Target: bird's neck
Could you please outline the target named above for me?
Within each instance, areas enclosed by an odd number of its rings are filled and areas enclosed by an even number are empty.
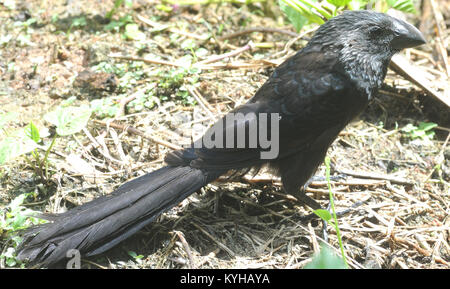
[[[368,100],[370,100],[374,97],[381,86],[385,78],[390,57],[385,57],[370,55],[372,54],[350,52],[346,53],[345,49],[340,52],[340,60],[339,62],[342,67],[344,72],[357,87],[359,90],[367,95]]]

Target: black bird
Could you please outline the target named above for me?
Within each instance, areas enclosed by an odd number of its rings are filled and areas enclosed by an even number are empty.
[[[123,184],[116,191],[61,214],[46,216],[51,222],[31,228],[23,234],[23,241],[18,250],[18,258],[48,267],[64,259],[68,250],[77,249],[82,255],[91,256],[104,252],[132,235],[159,216],[202,187],[230,171],[239,171],[266,165],[273,169],[281,178],[285,192],[292,195],[313,209],[322,208],[317,202],[306,195],[302,188],[323,160],[327,150],[338,134],[350,121],[360,114],[375,96],[385,77],[391,57],[402,49],[426,43],[423,36],[414,26],[384,14],[367,11],[352,11],[333,18],[321,26],[305,47],[276,68],[268,80],[247,103],[235,109],[229,113],[242,113],[249,117],[226,124],[222,131],[224,135],[230,129],[236,134],[239,129],[248,128],[253,124],[261,125],[258,115],[267,113],[279,122],[279,130],[270,130],[266,133],[273,138],[277,137],[279,146],[277,157],[270,159],[260,157],[268,149],[259,142],[251,148],[247,140],[244,147],[228,148],[209,148],[196,146],[171,152],[166,157],[167,166]],[[221,132],[215,130],[210,140],[219,140]]]

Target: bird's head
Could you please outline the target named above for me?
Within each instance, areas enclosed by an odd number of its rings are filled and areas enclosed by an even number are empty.
[[[365,10],[359,11],[346,11],[342,14],[331,19],[320,27],[316,33],[310,41],[311,45],[317,44],[321,44],[325,46],[331,46],[336,49],[341,49],[348,48],[361,53],[386,54],[389,58],[395,53],[403,49],[418,46],[426,42],[421,32],[411,24],[395,18],[383,13]],[[323,36],[328,34],[328,38]]]
[[[320,27],[307,45],[306,49],[319,50],[325,53],[329,52],[338,56],[339,62],[344,71],[367,92],[370,99],[374,91],[380,87],[385,77],[388,65],[392,56],[396,53],[405,48],[414,47],[425,43],[426,41],[420,31],[412,25],[383,13],[379,13],[365,10],[359,11],[348,11],[331,19]]]

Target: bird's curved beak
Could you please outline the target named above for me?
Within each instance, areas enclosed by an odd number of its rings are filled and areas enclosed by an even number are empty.
[[[426,43],[425,39],[421,32],[414,26],[403,21],[396,19],[393,24],[393,29],[395,36],[391,43],[392,47],[399,50],[412,47],[418,46]]]

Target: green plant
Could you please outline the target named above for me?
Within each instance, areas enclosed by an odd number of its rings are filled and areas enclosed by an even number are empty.
[[[78,28],[83,27],[87,25],[87,21],[85,16],[81,16],[73,19],[67,31],[67,34],[70,34],[73,28]]]
[[[15,26],[19,26],[22,27],[22,30],[28,33],[30,32],[31,26],[37,22],[36,18],[30,18],[23,22],[21,21],[15,22]],[[31,31],[32,33],[32,30]]]
[[[111,21],[103,28],[108,31],[114,30],[118,31],[124,28],[121,35],[123,39],[141,41],[145,40],[146,36],[144,33],[139,30],[139,25],[133,22],[133,17],[129,14],[119,18],[119,20],[112,20],[112,16],[116,13],[120,6],[124,3],[126,7],[132,8],[132,0],[116,0],[112,9],[107,13],[105,17]]]
[[[117,11],[124,2],[126,6],[130,8],[132,7],[132,0],[115,0],[114,5],[114,7],[106,14],[106,18],[111,20],[112,17]]]
[[[90,105],[93,113],[96,117],[101,119],[103,118],[116,116],[120,108],[119,102],[115,101],[110,97],[106,97],[106,98],[95,99],[90,102]]]
[[[73,19],[71,24],[70,29],[74,27],[82,27],[87,25],[87,21],[85,17],[86,16],[81,16]]]
[[[125,15],[127,16],[120,17],[119,20],[113,20],[104,27],[104,30],[109,31],[115,31],[117,32],[122,31],[121,38],[127,40],[133,40],[143,42],[146,38],[146,34],[139,30],[139,25],[135,23],[131,15]]]
[[[35,212],[23,206],[23,201],[33,193],[26,193],[18,196],[8,205],[0,211],[0,235],[7,236],[19,230],[25,229],[31,225],[37,225],[35,224],[45,223],[46,221],[32,216]],[[0,259],[9,267],[17,266],[18,262],[15,255],[15,249],[22,239],[18,236],[14,236],[10,239],[12,242],[11,247],[9,247],[0,255]]]
[[[195,68],[178,68],[174,69],[171,69],[167,71],[160,71],[157,76],[160,78],[158,86],[160,89],[160,99],[163,101],[169,100],[169,95],[173,95],[185,105],[193,105],[196,103],[195,99],[191,96],[187,90],[184,85],[187,84],[195,84],[198,80],[198,76],[199,70]]]
[[[231,3],[242,4],[249,4],[253,3],[266,2],[266,0],[166,0],[162,2],[165,2],[170,4],[179,5],[187,5],[202,4],[221,3],[227,2]]]
[[[127,109],[128,109],[132,112],[139,112],[143,110],[145,108],[149,109],[153,108],[156,104],[155,97],[152,89],[145,89],[147,90],[142,90],[135,93],[136,98],[127,104]]]
[[[133,61],[129,63],[119,63],[113,64],[106,62],[101,62],[91,68],[94,71],[99,71],[109,73],[113,73],[119,78],[118,89],[119,92],[125,92],[129,89],[135,87],[137,82],[142,79],[146,76],[146,72],[143,68],[143,62],[139,61]]]
[[[408,124],[400,130],[403,132],[411,139],[415,139],[419,138],[423,140],[430,140],[434,138],[435,133],[432,129],[438,126],[437,125],[436,123],[429,122],[429,123],[424,122],[420,122],[418,127],[411,124]]]
[[[123,33],[123,37],[128,40],[132,40],[141,41],[145,40],[146,36],[145,33],[144,33],[139,30],[139,25],[135,23],[130,23],[125,25],[125,32]]]
[[[47,135],[43,136],[39,130],[32,121],[26,128],[16,130],[8,133],[4,128],[5,136],[0,142],[0,165],[21,155],[31,153],[37,164],[39,175],[44,178],[48,178],[48,156],[55,142],[56,137],[53,138],[51,144],[47,148],[40,145],[42,137],[46,137]],[[56,126],[56,131],[59,136],[67,136],[78,132],[85,127],[90,117],[92,112],[89,107],[67,107],[59,107],[55,110],[46,114],[43,119]],[[2,129],[8,121],[12,119],[12,114],[0,115],[0,129]],[[46,152],[42,159],[37,149],[41,149]]]
[[[133,19],[131,15],[124,15],[126,16],[121,17],[117,20],[111,20],[104,28],[104,30],[109,31],[114,30],[119,31],[120,29],[121,28],[130,23],[133,23]]]
[[[144,255],[140,254],[141,255],[137,255],[137,253],[133,251],[129,251],[127,253],[137,262],[135,263],[141,264],[142,262],[143,257],[144,259]]]
[[[311,262],[306,265],[303,269],[346,269],[348,268],[346,264],[341,257],[337,256],[326,244],[322,243],[320,249],[319,253],[314,256]]]
[[[56,136],[54,136],[50,145],[45,151],[44,157],[42,159],[37,147],[31,151],[31,154],[35,160],[37,165],[36,170],[41,179],[49,180],[48,171],[48,156],[56,140]],[[39,130],[34,124],[33,122],[30,122],[28,126],[25,128],[25,132],[28,137],[38,145],[41,141],[41,138]],[[32,162],[27,159],[30,164]],[[45,165],[45,170],[43,169]]]
[[[115,74],[120,78],[121,77],[126,73],[127,69],[127,64],[124,63],[112,64],[108,62],[104,61],[98,63],[98,64],[91,67],[92,70],[98,72],[114,73]]]
[[[327,20],[337,15],[340,11],[345,9],[352,10],[357,10],[364,9],[370,6],[377,4],[378,9],[385,13],[390,7],[404,12],[415,13],[415,10],[413,0],[381,0],[377,1],[363,0],[328,0],[324,1],[312,0],[279,0],[279,4],[281,9],[298,32],[304,25],[312,23],[322,24]]]
[[[326,174],[327,184],[329,192],[330,205],[332,210],[332,214],[327,210],[321,209],[313,211],[317,215],[323,220],[331,224],[335,228],[340,248],[341,251],[343,264],[345,265],[345,268],[348,267],[343,246],[340,230],[338,224],[336,212],[335,210],[333,194],[331,189],[330,176],[330,158],[325,156]],[[327,255],[324,253],[325,255],[318,258],[323,258]]]
[[[35,18],[29,18],[29,19],[23,22],[22,21],[18,21],[14,23],[14,26],[19,27],[20,29],[19,35],[17,36],[16,40],[19,46],[23,47],[28,46],[33,46],[36,44],[31,41],[31,35],[34,31],[32,27],[37,21]]]
[[[0,128],[3,132],[3,136],[1,136],[0,141],[0,165],[16,157],[30,152],[37,148],[38,144],[30,137],[30,135],[25,128],[21,129],[13,130],[12,131],[6,128],[7,124],[16,117],[16,113],[11,112],[0,116]]]
[[[92,112],[90,108],[86,106],[76,107],[72,107],[59,107],[55,110],[48,113],[44,115],[44,119],[48,122],[56,126],[56,131],[59,136],[65,136],[73,134],[78,132],[82,130],[87,124]]]

